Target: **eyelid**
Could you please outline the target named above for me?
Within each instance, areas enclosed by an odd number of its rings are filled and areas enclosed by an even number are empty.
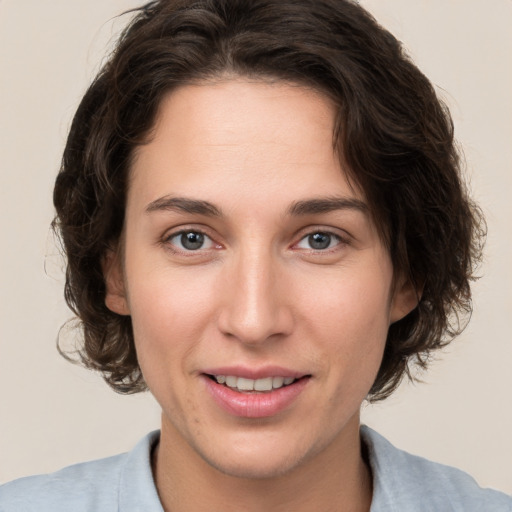
[[[346,231],[336,228],[321,226],[309,226],[306,228],[301,229],[295,238],[296,241],[292,244],[292,248],[296,248],[298,244],[306,238],[314,234],[319,233],[325,234],[336,238],[340,242],[334,247],[323,249],[296,249],[315,253],[325,253],[333,252],[340,248],[340,246],[346,246],[352,244],[351,236]]]
[[[209,251],[221,249],[224,247],[222,243],[217,242],[217,236],[211,234],[211,229],[205,226],[191,225],[181,225],[167,230],[160,240],[160,243],[174,253],[189,256],[199,255]],[[291,244],[291,248],[300,251],[321,254],[326,254],[331,252],[335,252],[342,247],[352,244],[352,236],[346,231],[340,228],[328,227],[319,225],[308,226],[299,230],[294,237],[295,241]],[[202,234],[210,240],[213,246],[205,249],[201,248],[196,250],[191,250],[181,249],[170,243],[171,239],[180,235],[191,232]],[[322,233],[336,238],[340,242],[333,247],[325,249],[305,249],[297,248],[298,244],[307,237],[316,233]]]
[[[191,226],[182,226],[176,227],[165,232],[161,239],[160,243],[170,250],[174,253],[189,256],[199,255],[209,251],[222,248],[222,245],[216,241],[213,235],[209,233],[209,230],[204,227]],[[187,233],[197,233],[202,235],[211,241],[212,247],[196,249],[197,250],[191,250],[181,249],[170,242],[174,238]]]

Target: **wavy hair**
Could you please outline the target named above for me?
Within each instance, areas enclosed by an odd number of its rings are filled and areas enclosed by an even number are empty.
[[[396,275],[404,276],[422,291],[417,307],[406,317],[390,326],[383,361],[368,398],[374,401],[387,397],[407,374],[412,379],[412,362],[425,369],[432,352],[448,343],[463,328],[471,310],[470,282],[480,259],[485,227],[478,207],[469,199],[461,174],[461,166],[449,111],[436,95],[432,85],[407,56],[398,40],[382,27],[361,7],[350,0],[159,0],[129,12],[135,15],[120,37],[117,46],[85,94],[73,120],[54,190],[55,224],[67,257],[65,299],[80,321],[82,336],[77,357],[83,364],[102,373],[106,381],[119,393],[134,393],[146,388],[137,360],[130,317],[119,316],[106,307],[102,259],[108,249],[116,245],[122,233],[131,156],[136,148],[146,141],[163,97],[179,85],[201,82],[227,75],[286,81],[313,88],[332,99],[337,109],[337,120],[332,142],[351,179],[365,194],[375,223],[390,253]]]

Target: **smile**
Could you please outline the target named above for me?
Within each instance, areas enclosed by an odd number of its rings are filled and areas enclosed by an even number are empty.
[[[291,377],[276,376],[257,379],[252,379],[228,375],[213,375],[212,377],[217,383],[222,384],[234,390],[241,392],[269,392],[290,385],[298,379]]]
[[[273,416],[285,411],[302,395],[311,379],[311,375],[286,376],[278,375],[261,377],[256,379],[214,372],[201,374],[209,394],[213,399],[214,403],[230,415],[248,418],[261,418]]]

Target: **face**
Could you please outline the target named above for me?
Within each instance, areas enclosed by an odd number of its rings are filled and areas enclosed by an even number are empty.
[[[332,145],[334,110],[328,99],[299,86],[237,80],[181,87],[171,93],[162,104],[151,141],[138,149],[131,171],[123,241],[123,261],[107,272],[107,305],[116,312],[131,315],[138,358],[148,386],[163,409],[163,435],[187,447],[209,465],[231,475],[266,477],[290,471],[358,437],[359,409],[376,376],[381,361],[389,324],[408,312],[407,295],[399,286],[392,294],[393,268],[371,219],[363,195],[348,184]]]

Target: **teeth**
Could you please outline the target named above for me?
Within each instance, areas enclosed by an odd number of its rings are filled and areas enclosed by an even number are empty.
[[[276,389],[277,389],[283,386],[284,381],[284,377],[273,377],[272,382],[272,387]]]
[[[237,387],[237,384],[238,378],[233,376],[220,376],[220,377],[225,379],[225,382],[228,387]]]
[[[214,378],[220,384],[225,384],[229,387],[241,391],[246,392],[250,391],[267,392],[273,389],[278,389],[292,383],[297,379],[290,377],[285,377],[279,376],[256,379],[249,379],[235,376],[215,375]]]
[[[270,377],[268,378],[258,379],[254,381],[254,390],[259,391],[271,391],[273,387],[273,379],[274,378]]]
[[[249,379],[239,377],[237,381],[237,388],[242,391],[250,391],[254,390],[254,386],[256,381]]]

